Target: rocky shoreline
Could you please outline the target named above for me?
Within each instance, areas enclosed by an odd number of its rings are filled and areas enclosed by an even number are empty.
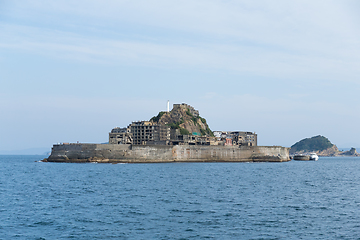
[[[360,155],[355,148],[352,148],[348,151],[340,151],[335,144],[332,147],[321,151],[301,151],[291,152],[291,155],[307,155],[311,153],[316,153],[318,156],[323,157],[336,157],[343,156],[360,157]]]

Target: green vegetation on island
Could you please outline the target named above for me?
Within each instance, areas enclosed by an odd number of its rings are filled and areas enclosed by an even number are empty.
[[[154,122],[158,122],[160,119],[166,112],[162,111],[158,113],[158,115],[151,118],[150,121]]]

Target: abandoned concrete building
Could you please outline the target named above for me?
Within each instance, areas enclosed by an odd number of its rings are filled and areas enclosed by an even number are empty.
[[[257,146],[257,134],[252,132],[232,131],[213,131],[215,138],[216,136],[217,141],[221,141],[225,142],[225,145],[238,146]]]
[[[148,121],[139,121],[137,122],[133,122],[130,126],[131,132],[133,139],[133,144],[136,145],[169,145],[170,137],[170,127],[167,126],[162,124],[156,124],[152,122]]]
[[[109,144],[122,144],[145,145],[212,145],[235,146],[257,146],[257,134],[252,132],[230,131],[214,131],[214,137],[210,137],[195,135],[181,135],[178,129],[170,129],[170,127],[161,124],[157,124],[147,121],[139,121],[137,122],[133,122],[126,128],[119,128],[119,127],[112,129],[109,135]]]
[[[111,131],[109,134],[109,144],[132,144],[133,142],[133,138],[131,133],[130,126],[129,126],[125,128],[121,128],[117,127],[111,130]]]
[[[210,137],[194,135],[181,135],[177,134],[176,137],[170,140],[170,144],[173,145],[219,145],[215,137]]]

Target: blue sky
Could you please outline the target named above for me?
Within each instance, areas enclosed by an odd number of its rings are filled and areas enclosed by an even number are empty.
[[[211,130],[233,130],[256,131],[260,145],[275,145],[290,146],[301,139],[323,134],[339,147],[360,147],[359,109],[360,71],[360,4],[357,0],[291,1],[223,1],[217,0],[181,1],[77,0],[50,1],[40,0],[6,1],[0,0],[0,150],[11,150],[44,147],[49,147],[58,142],[107,142],[109,130],[117,126],[123,127],[136,120],[147,120],[166,108],[167,99],[171,104],[185,102],[195,107],[208,120]]]

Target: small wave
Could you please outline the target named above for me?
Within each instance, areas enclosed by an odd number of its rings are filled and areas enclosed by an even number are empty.
[[[35,223],[34,222],[31,226],[31,227],[35,227],[40,225],[41,226],[46,226],[51,225],[54,223],[52,222],[40,221]]]

